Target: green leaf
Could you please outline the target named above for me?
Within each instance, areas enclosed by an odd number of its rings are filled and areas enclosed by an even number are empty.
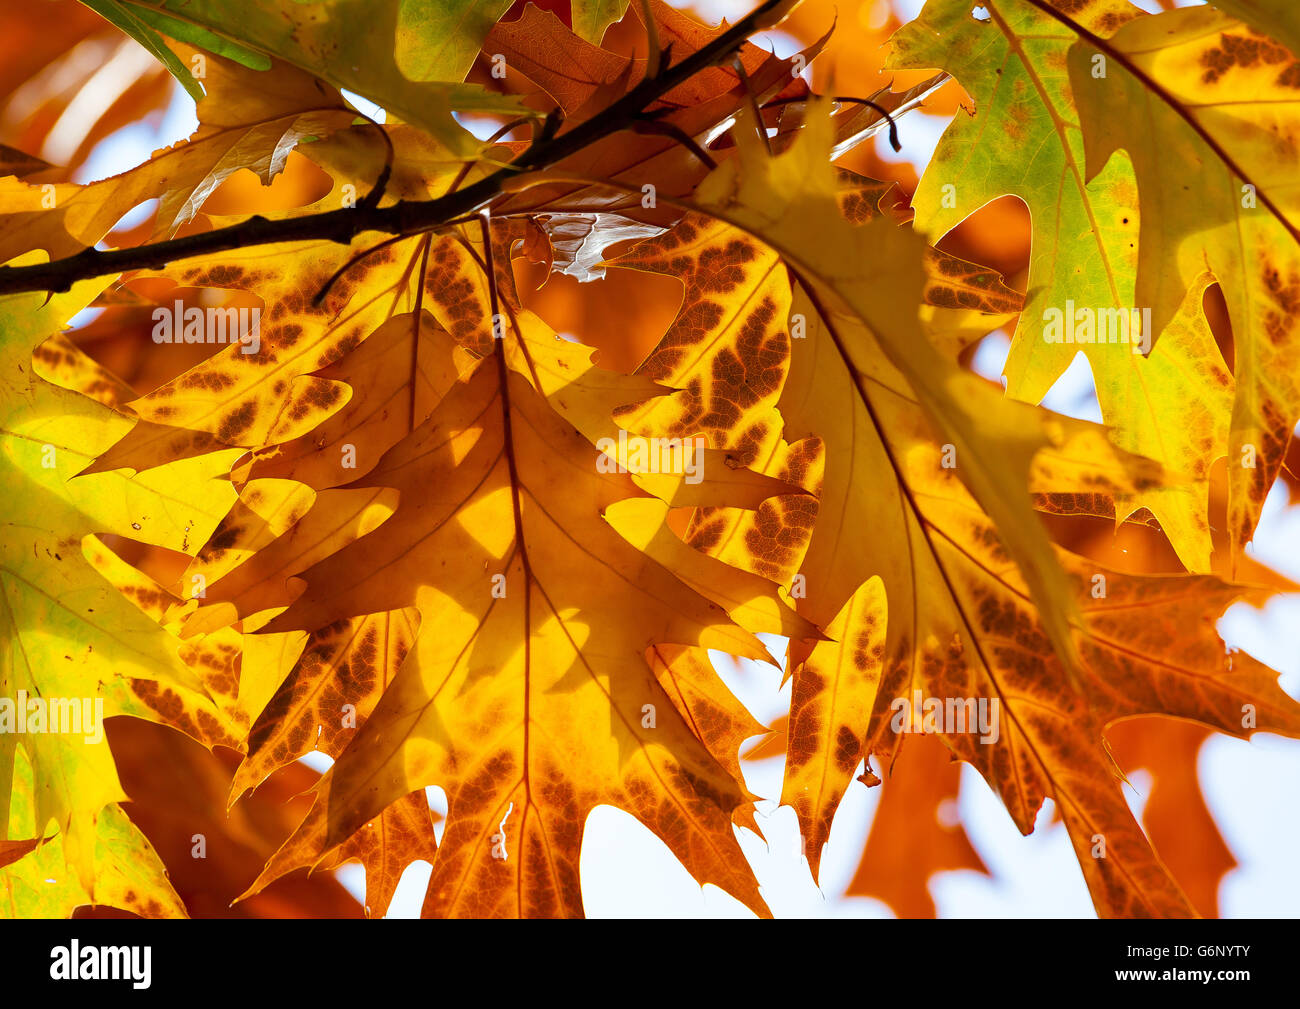
[[[163,39],[149,24],[150,17],[138,15],[116,0],[81,0],[84,4],[137,41],[161,62],[197,103],[204,97],[203,89],[190,71],[166,45]]]
[[[394,46],[394,56],[398,66],[407,77],[416,81],[436,80],[461,81],[469,71],[487,34],[511,5],[512,0],[401,0]]]
[[[55,834],[33,851],[10,863],[0,857],[0,919],[68,918],[77,907],[93,904],[124,909],[146,917],[188,918],[184,905],[171,885],[162,862],[144,835],[134,826],[120,806],[114,803],[104,808],[95,819],[93,839],[93,886],[88,887],[66,869],[63,836]],[[10,824],[11,832],[30,839],[36,838],[32,798],[33,781],[30,764],[23,760],[16,776],[13,798],[17,811]]]
[[[482,146],[454,120],[452,111],[521,115],[528,111],[519,99],[462,83],[488,31],[509,4],[504,0],[257,0],[123,0],[132,10],[149,12],[285,60],[323,80],[366,97],[403,121],[428,131],[461,156],[472,156]],[[185,41],[203,47],[203,37],[187,29]]]
[[[160,689],[207,701],[202,683],[180,658],[179,641],[142,613],[96,570],[83,551],[95,550],[94,532],[105,532],[184,552],[197,549],[210,535],[235,498],[233,488],[219,476],[230,467],[230,453],[217,453],[128,478],[122,470],[79,477],[75,475],[126,433],[132,422],[89,398],[48,383],[33,372],[32,349],[88,301],[104,283],[90,281],[46,302],[41,293],[0,298],[0,493],[6,505],[0,529],[0,698],[38,697],[102,703],[105,716],[131,711],[130,680],[154,681]],[[94,872],[95,816],[105,805],[124,798],[103,733],[0,732],[0,792],[8,793],[20,746],[33,770],[37,835],[53,820],[63,835],[63,848],[85,889],[91,888]],[[11,801],[0,804],[0,837],[14,840]]]
[[[622,18],[628,5],[628,0],[574,0],[571,6],[572,27],[574,32],[586,41],[599,46],[607,28]]]
[[[1131,310],[1152,304],[1137,295],[1139,211],[1133,168],[1122,156],[1087,171],[1074,87],[1063,67],[1078,33],[1027,3],[991,0],[988,20],[976,20],[963,0],[930,0],[918,19],[895,34],[889,65],[895,69],[940,67],[953,75],[975,98],[975,115],[959,113],[944,135],[913,197],[917,226],[935,241],[988,202],[1010,194],[1025,200],[1032,218],[1032,248],[1027,297],[1005,368],[1009,396],[1038,403],[1080,351],[1089,360],[1104,421],[1121,429],[1116,443],[1193,479],[1172,487],[1151,488],[1120,501],[1119,519],[1144,506],[1155,515],[1187,568],[1210,571],[1207,472],[1210,463],[1225,451],[1230,379],[1196,302],[1187,306],[1178,323],[1180,333],[1195,337],[1155,341],[1155,352],[1144,358],[1142,342],[1052,342],[1065,334],[1064,320],[1084,309],[1097,325],[1143,318]],[[1101,33],[1142,14],[1125,0],[1100,0],[1073,15],[1085,29]],[[1184,284],[1170,313],[1151,312],[1155,331],[1162,329],[1183,304]],[[1167,417],[1186,413],[1186,423],[1168,425]]]
[[[1286,48],[1207,6],[1131,21],[1107,40],[1084,38],[1069,53],[1069,77],[1078,102],[1088,177],[1097,178],[1112,170],[1122,149],[1135,167],[1142,208],[1136,288],[1137,303],[1150,306],[1157,330],[1177,313],[1188,291],[1208,269],[1221,286],[1233,330],[1235,389],[1228,448],[1228,526],[1234,558],[1251,538],[1264,501],[1281,468],[1300,408],[1300,376],[1294,364],[1300,345],[1300,217],[1295,152],[1300,142],[1300,63]],[[1181,410],[1171,402],[1166,416],[1180,416]]]

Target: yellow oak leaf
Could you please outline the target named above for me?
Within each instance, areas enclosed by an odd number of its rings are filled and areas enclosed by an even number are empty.
[[[90,299],[95,285],[91,281],[43,305],[41,295],[17,295],[0,300],[0,387],[5,405],[0,414],[0,479],[6,503],[0,548],[0,583],[5,603],[0,620],[0,694],[8,703],[7,719],[15,719],[19,703],[60,701],[62,713],[56,731],[17,733],[10,724],[0,736],[0,781],[9,787],[19,746],[33,767],[37,834],[53,819],[61,833],[63,849],[84,889],[92,889],[95,867],[95,816],[107,804],[123,798],[104,736],[92,727],[120,710],[108,689],[128,678],[187,689],[200,699],[206,695],[201,679],[182,662],[180,642],[134,607],[96,570],[89,557],[99,547],[92,534],[109,533],[176,550],[204,542],[232,499],[233,491],[217,482],[222,460],[209,456],[130,480],[120,472],[81,477],[75,475],[123,434],[130,422],[93,400],[49,384],[32,370],[32,350]],[[92,716],[84,731],[71,731],[72,705]],[[9,839],[11,805],[0,805],[0,834]]]
[[[646,659],[647,649],[667,644],[713,647],[757,659],[767,654],[756,640],[730,622],[723,609],[688,587],[691,578],[710,581],[703,555],[682,580],[628,543],[601,516],[619,501],[642,494],[626,473],[600,472],[596,448],[555,413],[521,375],[505,369],[503,358],[485,363],[446,397],[431,418],[390,452],[365,481],[400,492],[398,510],[378,529],[303,573],[308,589],[266,631],[319,628],[351,614],[413,605],[421,612],[421,632],[392,685],[323,781],[311,816],[262,877],[271,878],[300,861],[303,846],[323,853],[415,788],[439,783],[448,793],[448,827],[434,864],[426,912],[442,915],[581,915],[578,862],[585,813],[603,802],[627,809],[656,831],[697,878],[722,885],[758,911],[764,908],[731,832],[731,817],[749,798],[691,731]]]
[[[1235,390],[1228,449],[1230,543],[1235,557],[1252,536],[1263,502],[1279,471],[1300,410],[1300,383],[1290,362],[1300,341],[1300,200],[1291,160],[1277,152],[1300,141],[1300,120],[1296,100],[1300,82],[1300,63],[1291,51],[1208,6],[1131,21],[1106,40],[1082,33],[1069,52],[1069,77],[1078,103],[1089,177],[1098,175],[1121,149],[1132,160],[1142,205],[1136,290],[1137,304],[1150,306],[1157,331],[1173,316],[1207,269],[1221,285],[1233,333]],[[1092,72],[1098,56],[1105,62],[1105,77]]]

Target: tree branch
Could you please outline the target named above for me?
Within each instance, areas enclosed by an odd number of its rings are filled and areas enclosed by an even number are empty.
[[[512,163],[462,189],[428,201],[400,201],[388,207],[358,206],[291,218],[270,220],[261,216],[212,231],[129,248],[109,250],[86,249],[73,256],[38,265],[0,267],[0,294],[30,291],[66,292],[76,281],[141,269],[160,268],[174,261],[241,248],[292,241],[329,241],[347,245],[360,233],[371,231],[401,236],[418,234],[479,209],[501,194],[504,182],[522,173],[548,168],[598,141],[633,126],[646,107],[699,72],[723,60],[752,34],[780,21],[793,0],[766,0],[709,44],[652,77],[644,78],[614,103],[566,133],[541,138]]]

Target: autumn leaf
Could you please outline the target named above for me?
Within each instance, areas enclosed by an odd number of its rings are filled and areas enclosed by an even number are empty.
[[[859,864],[846,892],[850,895],[871,897],[884,901],[901,918],[935,918],[936,908],[927,886],[934,873],[959,870],[988,871],[959,823],[954,823],[961,765],[940,741],[923,736],[905,741],[881,786],[882,794]]]
[[[1295,9],[1277,9],[1280,5],[1271,5],[1265,0],[1220,0],[1214,6],[1246,22],[1258,31],[1277,39],[1294,53],[1300,50],[1300,16]]]
[[[645,650],[660,642],[717,647],[756,658],[765,655],[759,643],[730,623],[721,609],[642,556],[599,517],[637,489],[625,475],[598,472],[596,449],[555,416],[522,378],[485,363],[418,429],[390,452],[366,481],[398,490],[403,504],[379,529],[303,574],[308,590],[264,630],[320,627],[352,613],[414,604],[436,635],[421,634],[391,688],[327,776],[312,815],[291,844],[330,848],[415,787],[440,782],[448,794],[448,827],[435,862],[426,912],[440,914],[580,915],[577,864],[584,811],[608,801],[630,810],[658,832],[698,879],[719,882],[757,908],[764,906],[742,869],[729,818],[745,797],[688,729],[645,661]],[[593,746],[593,725],[609,742]],[[449,555],[462,559],[453,567],[436,559]],[[351,587],[340,591],[339,571]]]
[[[890,735],[890,702],[920,689],[925,696],[1000,696],[1012,721],[1012,738],[983,748],[953,737],[948,742],[1000,789],[1022,831],[1031,829],[1040,798],[1026,800],[1025,788],[1065,804],[1067,819],[1098,906],[1109,913],[1187,913],[1187,904],[1154,856],[1123,805],[1100,744],[1105,723],[1118,715],[1114,700],[1094,695],[1094,679],[1116,666],[1116,640],[1142,640],[1140,624],[1105,634],[1107,604],[1084,603],[1091,588],[1117,578],[1061,555],[1081,609],[1088,703],[1079,703],[1037,616],[1027,626],[1017,615],[1027,591],[1004,545],[957,480],[961,465],[946,468],[923,407],[882,361],[854,364],[842,348],[856,345],[821,328],[820,306],[798,291],[791,308],[811,320],[804,343],[774,342],[773,373],[780,375],[780,350],[792,345],[792,371],[779,402],[788,430],[821,430],[827,458],[819,509],[801,574],[807,579],[807,601],[798,604],[838,642],[817,644],[809,655],[794,648],[795,680],[791,719],[794,730],[783,798],[799,810],[813,850],[808,855],[814,870],[836,806],[858,762],[871,752],[894,753],[899,737]],[[1115,493],[1129,493],[1154,474],[1110,448],[1087,426],[1040,414],[1047,446],[1020,479],[1082,486],[1099,479]],[[1248,697],[1260,691],[1283,725],[1294,726],[1295,715],[1283,694],[1252,670],[1235,682],[1212,630],[1203,641],[1189,643],[1182,712],[1230,731],[1238,728],[1221,712],[1215,716],[1192,686],[1209,670],[1222,666],[1225,691],[1238,681]],[[660,352],[695,366],[675,378],[685,385],[702,374],[726,375],[720,366],[739,341],[696,324],[663,343]],[[910,547],[900,558],[865,537],[847,551],[843,500],[880,500],[880,474],[893,471],[900,495],[866,525],[874,532],[892,525],[900,511],[909,523],[884,541]],[[769,214],[756,233],[786,236],[796,255],[817,254],[772,219],[785,185],[746,199],[743,185],[726,210],[731,218]],[[745,275],[742,256],[718,257],[731,271],[717,287],[746,304],[760,304],[766,274]],[[1175,583],[1146,578],[1123,586],[1124,593],[1158,594],[1169,607],[1182,593]],[[1090,857],[1083,831],[1104,821],[1113,848],[1106,864]],[[839,435],[822,420],[837,386],[850,401],[831,415],[861,417]],[[889,608],[887,636],[882,635],[884,596],[853,588],[873,574],[882,574]],[[850,223],[824,217],[815,239],[825,249]],[[860,318],[821,316],[864,345]],[[1134,685],[1157,670],[1130,656],[1121,663]],[[688,297],[682,320],[709,318],[708,314]],[[752,422],[733,409],[730,416],[737,434]],[[780,169],[753,165],[747,179],[754,180]],[[815,259],[812,276],[837,276]],[[864,454],[874,426],[879,454]],[[1242,591],[1224,586],[1221,607]],[[829,543],[818,535],[819,528],[840,531]],[[1050,730],[1042,720],[1044,711],[1058,711]],[[1089,771],[1080,770],[1088,751],[1095,753]],[[1112,451],[1110,472],[1097,468]],[[798,148],[780,157],[797,164]],[[1028,663],[1017,652],[1025,648],[1035,657]],[[708,354],[696,358],[698,338]],[[1079,463],[1091,454],[1093,469]]]
[[[266,184],[283,169],[287,156],[300,140],[346,126],[354,117],[337,92],[311,76],[281,63],[263,75],[213,56],[205,76],[208,94],[198,105],[199,126],[194,134],[137,168],[83,187],[69,182],[42,186],[8,178],[0,180],[0,261],[35,248],[46,249],[52,258],[72,254],[99,241],[124,214],[147,199],[160,198],[153,234],[168,235],[189,222],[220,183],[242,169],[253,170]],[[259,78],[255,88],[249,78]]]
[[[1095,40],[1083,35],[1069,52],[1070,79],[1078,98],[1088,175],[1095,176],[1120,148],[1132,159],[1142,205],[1136,296],[1139,304],[1149,305],[1157,328],[1176,313],[1186,291],[1207,268],[1221,284],[1233,330],[1236,385],[1228,447],[1230,491],[1228,523],[1234,557],[1250,539],[1300,413],[1300,387],[1288,362],[1297,342],[1297,299],[1300,295],[1300,217],[1293,192],[1293,175],[1274,154],[1300,134],[1293,98],[1300,83],[1300,65],[1290,50],[1209,8],[1141,19],[1116,32],[1099,55],[1111,62],[1107,78],[1092,75]],[[1179,196],[1194,176],[1200,195],[1193,206]]]
[[[880,217],[855,228],[839,215],[836,178],[825,159],[830,145],[830,120],[816,115],[787,153],[764,159],[756,141],[743,131],[738,138],[751,171],[741,174],[732,160],[712,176],[699,195],[699,205],[763,238],[784,254],[801,282],[806,303],[794,311],[812,325],[839,304],[870,329],[878,347],[906,380],[924,411],[951,441],[953,455],[962,459],[959,472],[1001,528],[1015,535],[1007,542],[1013,557],[1024,570],[1054,646],[1072,667],[1077,655],[1069,627],[1075,612],[1058,571],[1044,552],[1046,537],[1023,491],[1032,457],[1053,438],[1042,422],[995,398],[984,384],[942,357],[925,339],[909,306],[920,303],[923,286],[922,243],[916,236]],[[854,353],[830,331],[815,344],[822,355],[847,357],[840,366],[868,374],[876,366],[866,364],[861,343]],[[866,260],[877,266],[868,276],[847,266]]]
[[[462,82],[488,29],[510,4],[499,0],[485,4],[472,0],[436,4],[419,0],[382,0],[335,0],[315,8],[287,0],[268,3],[251,0],[184,0],[123,0],[121,6],[166,27],[172,38],[206,49],[214,38],[228,40],[288,62],[375,102],[407,122],[421,127],[460,154],[473,154],[479,145],[452,119],[452,109],[509,113],[522,111],[515,102]]]
[[[582,877],[598,838],[585,827],[600,806],[630,813],[701,884],[719,886],[760,917],[771,913],[743,845],[762,836],[766,801],[792,807],[814,886],[826,887],[832,823],[857,785],[884,789],[849,894],[876,897],[902,917],[933,917],[935,873],[983,869],[955,802],[968,763],[1027,835],[1051,800],[1100,917],[1211,916],[1233,858],[1196,779],[1209,734],[1300,736],[1300,709],[1224,613],[1296,589],[1263,550],[1244,556],[1269,492],[1284,511],[1295,498],[1295,358],[1294,16],[1249,0],[1150,15],[1126,0],[929,0],[910,24],[894,6],[761,1],[734,24],[711,26],[661,0],[595,0],[539,7],[472,0],[95,0],[0,35],[0,285],[0,588],[0,914],[7,916],[386,917],[410,866],[429,863],[424,917],[580,917],[594,905]],[[119,130],[159,122],[181,91],[197,99],[198,131],[130,166]],[[1035,406],[1076,363],[1091,373],[1104,426]],[[785,753],[780,792],[753,785],[751,759]],[[916,109],[954,117],[929,159]],[[986,376],[1013,324],[1003,388]],[[72,704],[88,725],[40,724]]]
[[[1191,571],[1209,571],[1210,539],[1205,474],[1209,462],[1226,451],[1229,378],[1201,314],[1200,299],[1205,283],[1178,304],[1178,324],[1188,338],[1157,339],[1174,313],[1153,315],[1140,341],[1133,329],[1130,308],[1151,303],[1135,295],[1140,214],[1132,168],[1124,159],[1114,159],[1101,171],[1086,171],[1076,94],[1069,78],[1057,72],[1077,36],[1031,3],[993,3],[987,21],[974,20],[960,4],[933,0],[918,18],[891,39],[891,67],[943,67],[965,85],[977,103],[973,114],[958,115],[944,135],[912,201],[918,226],[937,239],[987,202],[1008,193],[1021,197],[1029,207],[1033,223],[1033,253],[1028,281],[1029,294],[1005,367],[1008,394],[1037,403],[1080,351],[1092,367],[1103,420],[1117,425],[1116,443],[1197,480],[1174,487],[1150,488],[1123,501],[1116,518],[1122,520],[1141,506],[1151,510]],[[1124,0],[1072,6],[1071,18],[1085,28],[1105,35],[1141,13]],[[1073,341],[1076,305],[1098,325],[1128,322],[1133,345],[1116,344],[1098,330],[1102,342]],[[1164,423],[1170,409],[1196,403],[1196,411],[1177,426]],[[991,129],[1007,139],[994,146],[980,141]]]
[[[96,533],[111,533],[176,550],[201,543],[211,533],[231,492],[216,482],[221,460],[208,457],[152,477],[132,481],[119,472],[77,478],[75,474],[123,433],[130,423],[94,401],[49,384],[32,371],[32,349],[86,301],[90,292],[84,286],[43,306],[40,296],[7,297],[0,312],[0,364],[6,407],[0,425],[6,510],[0,569],[4,594],[2,693],[14,705],[24,698],[64,699],[78,705],[93,698],[107,715],[115,714],[119,703],[111,691],[126,677],[206,695],[201,680],[181,660],[178,640],[141,614],[86,559]],[[20,744],[32,766],[35,820],[42,832],[51,819],[60,827],[63,847],[84,889],[90,891],[94,873],[96,816],[105,805],[123,798],[106,742],[75,734],[47,733],[18,737],[9,727],[0,737],[0,777],[7,785],[15,771],[15,754]],[[7,801],[3,819],[8,833],[14,809]]]

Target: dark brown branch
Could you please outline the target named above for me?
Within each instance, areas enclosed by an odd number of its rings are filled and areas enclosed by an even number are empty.
[[[86,249],[73,256],[43,264],[0,267],[0,294],[28,291],[66,292],[77,281],[135,270],[160,268],[173,261],[266,244],[302,241],[328,241],[348,245],[359,234],[371,231],[396,235],[415,235],[482,208],[501,193],[503,182],[523,172],[545,169],[619,131],[631,127],[649,104],[730,54],[751,35],[777,22],[791,0],[766,0],[707,45],[651,78],[643,79],[618,100],[573,129],[532,145],[514,162],[464,188],[428,201],[400,201],[386,208],[358,206],[272,221],[258,215],[238,224],[202,233],[126,249],[108,250]]]

